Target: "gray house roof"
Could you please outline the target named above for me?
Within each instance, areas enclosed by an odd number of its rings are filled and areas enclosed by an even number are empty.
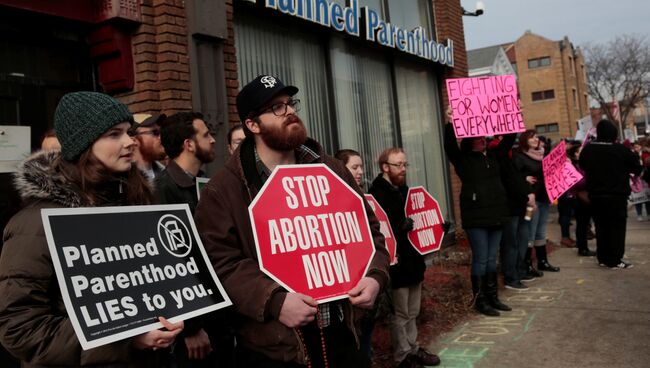
[[[494,64],[496,58],[498,53],[501,48],[500,44],[495,46],[493,46],[477,49],[467,51],[468,69],[474,69],[490,67]]]

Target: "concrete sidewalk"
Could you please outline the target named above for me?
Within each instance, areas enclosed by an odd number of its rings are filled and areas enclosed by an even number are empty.
[[[529,289],[525,291],[500,290],[501,300],[513,308],[513,312],[502,312],[501,318],[478,316],[444,335],[429,346],[430,351],[439,353],[442,360],[441,367],[528,367],[532,368],[553,367],[609,367],[650,368],[650,221],[638,222],[632,210],[628,220],[626,250],[626,260],[634,264],[633,269],[615,270],[599,267],[595,258],[578,257],[576,248],[559,248],[550,255],[550,263],[562,267],[559,273],[544,272],[544,277],[528,283]],[[548,228],[548,239],[559,243],[559,227],[556,216],[552,216]],[[589,242],[590,250],[595,250],[595,239]]]

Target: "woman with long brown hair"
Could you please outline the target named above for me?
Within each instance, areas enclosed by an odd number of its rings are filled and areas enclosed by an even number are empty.
[[[183,322],[172,324],[160,318],[167,331],[155,330],[124,340],[83,351],[64,306],[41,221],[41,209],[61,207],[92,207],[113,205],[146,205],[152,202],[151,190],[145,178],[132,163],[134,143],[127,133],[133,119],[127,107],[108,95],[92,92],[75,92],[63,96],[55,112],[54,122],[57,135],[61,143],[61,151],[41,151],[28,158],[21,166],[16,176],[15,183],[26,206],[11,219],[5,230],[5,241],[0,263],[0,340],[10,353],[22,361],[22,366],[97,366],[126,367],[166,366],[168,352],[163,349],[170,346],[183,327]]]
[[[516,168],[530,185],[535,192],[536,209],[529,223],[529,246],[526,254],[527,274],[521,281],[529,281],[542,276],[544,271],[559,272],[560,268],[551,265],[548,260],[546,245],[546,228],[549,212],[550,203],[546,190],[543,172],[542,161],[544,157],[544,144],[537,135],[535,130],[527,130],[519,136],[519,150],[513,153],[513,162]],[[532,250],[534,246],[537,260],[537,270],[532,265]]]

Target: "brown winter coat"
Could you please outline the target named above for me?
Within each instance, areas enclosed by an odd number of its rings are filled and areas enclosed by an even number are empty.
[[[0,261],[0,341],[8,351],[22,361],[22,367],[94,366],[109,367],[132,367],[161,366],[161,353],[138,351],[132,348],[132,340],[128,339],[84,351],[81,347],[66,312],[48,247],[41,218],[41,208],[76,207],[87,205],[61,173],[49,170],[59,153],[41,152],[30,157],[21,167],[16,180],[16,186],[27,205],[11,219],[4,231],[4,246]]]
[[[272,301],[278,292],[284,292],[283,288],[260,270],[249,216],[248,207],[257,194],[260,188],[249,181],[244,173],[254,166],[253,142],[247,138],[227,163],[225,167],[214,176],[203,190],[195,215],[196,224],[203,243],[217,273],[233,303],[237,316],[236,327],[237,343],[247,348],[264,354],[272,359],[280,361],[295,361],[305,364],[304,348],[301,344],[296,331],[285,326],[279,322]],[[372,211],[366,202],[366,208],[374,241],[376,252],[366,276],[375,278],[383,289],[388,279],[389,257],[384,244],[384,239],[379,230],[379,225]],[[321,157],[317,161],[304,163],[325,163],[347,183],[361,193],[352,176],[341,162],[325,154],[318,143],[310,139],[306,145]],[[347,300],[342,303],[348,327],[356,334],[354,326],[355,310]]]

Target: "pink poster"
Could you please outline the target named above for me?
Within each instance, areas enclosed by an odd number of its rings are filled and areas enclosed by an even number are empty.
[[[449,104],[452,110],[452,123],[457,138],[489,136],[498,135],[525,131],[523,116],[519,105],[516,79],[514,75],[503,75],[499,76],[492,76],[469,78],[447,79],[446,82]]]
[[[562,140],[552,152],[542,160],[546,190],[551,204],[564,193],[583,178],[583,177],[575,168],[568,159],[566,155],[566,144]]]

